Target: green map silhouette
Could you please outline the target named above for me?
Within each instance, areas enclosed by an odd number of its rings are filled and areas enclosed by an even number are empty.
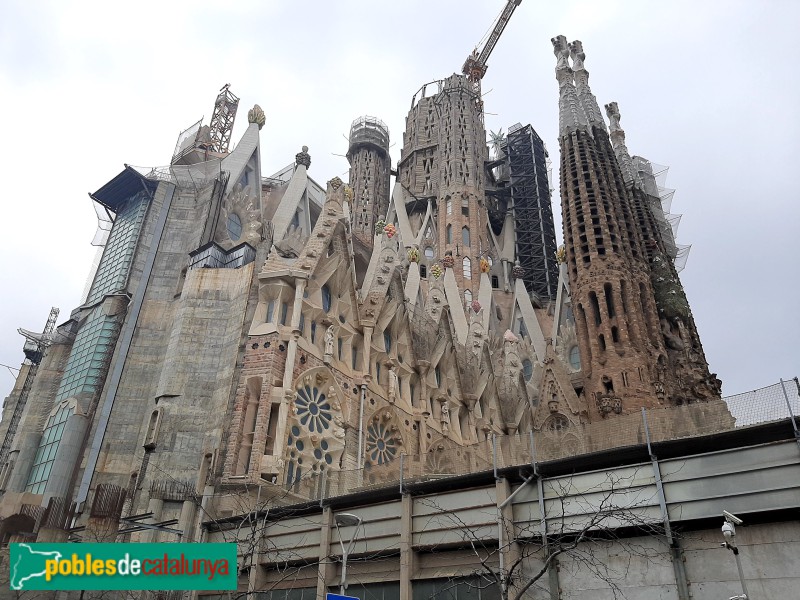
[[[10,586],[12,590],[20,590],[24,589],[24,582],[30,579],[41,577],[45,578],[45,561],[54,559],[58,560],[62,558],[62,553],[55,551],[46,552],[34,550],[30,544],[20,543],[13,546],[16,550],[15,555],[10,568]]]

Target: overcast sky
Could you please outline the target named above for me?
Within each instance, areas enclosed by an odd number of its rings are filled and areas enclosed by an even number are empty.
[[[17,368],[24,357],[18,327],[41,331],[51,306],[61,307],[60,323],[79,302],[95,250],[90,245],[97,223],[87,192],[97,190],[128,164],[149,167],[168,164],[179,132],[203,116],[208,123],[218,89],[227,82],[242,101],[233,139],[243,135],[247,110],[258,102],[268,117],[261,134],[263,174],[267,175],[287,165],[304,144],[313,158],[310,173],[320,184],[337,175],[346,180],[346,137],[351,121],[364,113],[382,118],[390,128],[396,162],[411,97],[422,84],[455,73],[505,4],[503,0],[363,0],[138,2],[124,6],[113,2],[4,0],[0,7],[0,99],[3,218],[0,317],[0,363]],[[551,37],[560,34],[583,41],[592,87],[600,104],[618,101],[630,151],[670,168],[667,185],[676,189],[672,211],[684,214],[677,241],[693,245],[683,279],[712,371],[722,378],[724,396],[764,386],[799,374],[800,199],[798,181],[800,1],[546,1],[523,0],[498,44],[483,82],[487,130],[530,122],[546,142],[558,176],[557,95]],[[13,377],[5,367],[0,375],[0,398],[12,388]]]

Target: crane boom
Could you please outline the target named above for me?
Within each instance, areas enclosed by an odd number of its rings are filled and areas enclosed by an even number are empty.
[[[462,68],[462,73],[467,76],[470,81],[474,83],[479,82],[485,74],[487,69],[487,62],[497,42],[516,8],[520,4],[522,0],[508,0],[495,25],[486,42],[480,50],[476,47],[472,54],[467,58]]]

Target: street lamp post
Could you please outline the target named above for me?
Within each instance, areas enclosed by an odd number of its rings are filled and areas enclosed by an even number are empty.
[[[736,595],[728,600],[750,600],[746,584],[738,548],[735,542],[735,525],[743,523],[741,519],[726,511],[723,511],[725,522],[722,527],[722,532],[726,541],[721,545],[732,551],[734,555],[736,562],[742,590],[742,595]]]
[[[337,513],[334,518],[342,552],[342,564],[340,582],[340,595],[344,595],[347,587],[346,576],[347,565],[349,556],[353,549],[357,536],[359,528],[363,522],[360,516],[350,513]],[[347,548],[345,548],[341,533],[340,527],[350,527],[356,526]]]

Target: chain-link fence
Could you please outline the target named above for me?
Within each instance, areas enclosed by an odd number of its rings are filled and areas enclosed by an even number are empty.
[[[551,461],[646,443],[648,432],[652,443],[707,435],[746,428],[800,416],[800,386],[795,378],[759,389],[713,401],[650,410],[607,418],[593,423],[575,424],[564,418],[549,419],[540,431],[503,436],[492,435],[477,443],[464,445],[447,438],[431,439],[424,430],[419,432],[424,452],[417,454],[403,454],[384,464],[374,464],[367,460],[363,469],[352,468],[305,477],[293,484],[292,491],[307,499],[318,499],[391,487],[400,487],[418,482],[449,478],[479,472]]]

